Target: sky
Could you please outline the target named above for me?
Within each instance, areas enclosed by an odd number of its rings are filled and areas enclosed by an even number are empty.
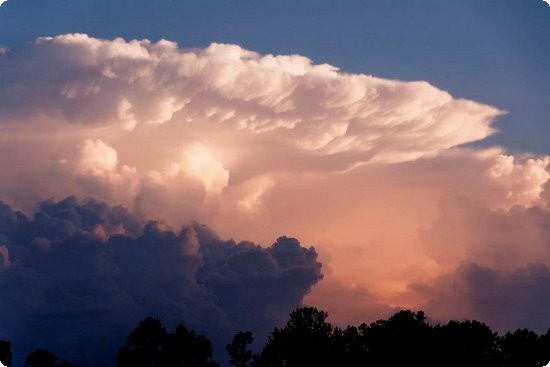
[[[544,333],[550,326],[550,147],[550,68],[550,7],[541,0],[393,1],[238,1],[53,1],[9,0],[0,6],[0,223],[0,288],[5,295],[0,303],[0,338],[10,339],[21,354],[38,345],[88,365],[106,362],[140,318],[153,315],[172,325],[182,321],[223,345],[244,325],[261,340],[295,308],[305,303],[325,309],[337,325],[377,320],[401,308],[423,309],[434,320],[477,319],[502,332],[523,327]]]

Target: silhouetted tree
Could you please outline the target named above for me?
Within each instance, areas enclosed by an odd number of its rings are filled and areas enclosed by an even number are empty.
[[[139,322],[141,323],[130,333],[124,346],[120,348],[118,355],[118,367],[163,367],[161,363],[161,357],[166,346],[167,336],[167,331],[160,321],[149,317]]]
[[[468,366],[480,366],[486,367],[499,366],[503,363],[498,345],[497,334],[490,329],[487,325],[477,321],[451,321],[447,324],[442,326],[438,325],[435,329],[435,340],[433,348],[437,358],[437,362],[443,365],[451,367]]]
[[[429,366],[433,357],[429,354],[431,351],[432,333],[432,327],[427,323],[425,314],[422,311],[416,312],[405,310],[397,313],[386,320],[379,320],[369,325],[363,324],[359,326],[359,331],[367,353],[365,361],[374,366],[395,366],[412,365]]]
[[[27,366],[32,367],[54,367],[57,361],[58,357],[54,354],[46,350],[41,349],[37,349],[32,352],[27,356],[26,361]]]
[[[508,332],[498,340],[502,356],[503,363],[503,367],[536,367],[541,358],[541,352],[539,349],[539,336],[532,331],[524,329],[522,330],[517,330],[513,333]]]
[[[79,365],[66,361],[67,360],[58,361],[58,358],[55,354],[43,349],[37,349],[27,355],[26,362],[27,367],[79,367]]]
[[[179,366],[202,367],[216,367],[219,365],[212,358],[213,349],[210,341],[204,336],[196,334],[193,330],[189,330],[181,324],[177,326],[174,334],[169,334],[167,339],[165,356],[163,359],[163,366]]]
[[[230,362],[233,366],[238,367],[249,367],[254,365],[255,358],[255,354],[248,349],[249,345],[253,342],[252,332],[239,332],[234,336],[231,344],[226,345],[226,349],[230,357]]]
[[[542,367],[547,365],[550,361],[550,329],[548,329],[546,333],[546,334],[540,336],[538,341],[541,361],[538,362],[537,367]]]
[[[0,340],[0,361],[4,366],[9,367],[11,366],[12,360],[11,343],[7,341]]]
[[[181,366],[206,367],[217,367],[218,365],[212,358],[212,346],[209,340],[205,337],[201,335],[196,335],[194,331],[189,331],[182,325],[177,326],[175,333],[168,333],[160,321],[149,317],[141,321],[138,326],[129,334],[126,344],[120,348],[118,355],[118,367],[158,367]]]
[[[361,334],[358,328],[354,326],[348,326],[344,329],[335,328],[333,332],[332,341],[332,348],[334,352],[333,360],[338,361],[339,365],[348,367],[361,366],[366,366],[368,359],[368,351]]]
[[[342,329],[332,326],[327,320],[329,314],[313,307],[302,307],[292,312],[286,325],[282,328],[274,328],[260,353],[253,353],[249,348],[253,340],[251,332],[241,332],[235,335],[231,343],[226,346],[233,367],[307,367],[311,366],[382,367],[422,366],[428,367],[545,367],[550,361],[550,328],[544,336],[525,329],[507,333],[500,337],[486,325],[477,321],[451,321],[443,325],[431,325],[422,311],[399,311],[387,319]],[[212,357],[213,348],[209,340],[180,324],[173,333],[169,333],[160,321],[149,317],[141,321],[137,327],[129,333],[127,341],[118,352],[118,367],[219,367]],[[65,360],[59,361],[56,355],[46,350],[38,349],[27,355],[26,367],[79,367]],[[0,361],[7,366],[11,365],[11,344],[0,340]]]
[[[284,366],[288,367],[301,366],[312,366],[331,365],[332,351],[332,334],[333,328],[331,324],[326,321],[328,314],[313,307],[303,307],[292,312],[286,326],[282,329],[276,328],[272,331],[271,335],[260,356],[259,362],[260,366]]]

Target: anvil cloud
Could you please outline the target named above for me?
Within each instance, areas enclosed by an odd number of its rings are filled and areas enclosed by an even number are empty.
[[[186,217],[196,219],[206,197],[242,188],[232,195],[241,207],[252,209],[261,204],[259,197],[272,186],[274,172],[310,172],[325,173],[344,172],[365,163],[399,163],[436,155],[444,150],[484,138],[492,132],[491,121],[503,111],[470,101],[453,99],[449,94],[423,82],[403,82],[380,79],[371,76],[346,74],[329,65],[316,65],[303,56],[263,56],[234,45],[213,44],[205,49],[185,50],[166,40],[153,44],[148,41],[100,40],[77,34],[38,39],[33,43],[3,51],[0,60],[0,125],[2,129],[2,153],[10,158],[9,167],[4,171],[2,197],[18,205],[33,205],[37,198],[64,197],[67,191],[116,199],[131,206],[148,204],[147,193],[165,185],[165,191],[189,196],[186,206],[196,208]],[[22,175],[42,175],[40,186],[21,191]]]

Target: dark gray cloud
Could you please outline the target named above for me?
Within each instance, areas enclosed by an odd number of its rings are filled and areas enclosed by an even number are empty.
[[[30,218],[2,204],[0,210],[0,336],[13,342],[16,357],[20,359],[34,347],[47,348],[66,358],[92,365],[106,366],[127,334],[141,318],[150,315],[161,319],[170,327],[180,322],[209,336],[215,344],[224,345],[235,331],[242,328],[254,331],[258,337],[265,336],[271,327],[284,322],[290,310],[301,305],[303,297],[321,277],[321,265],[313,248],[303,248],[296,239],[281,237],[269,248],[262,248],[250,242],[223,241],[205,226],[193,225],[174,230],[155,222],[144,223],[121,207],[113,207],[91,200],[80,203],[73,197],[62,201],[42,203],[36,214]]]
[[[410,287],[428,299],[424,308],[431,317],[442,319],[448,319],[450,314],[456,318],[475,319],[484,321],[497,331],[503,332],[520,328],[527,328],[540,333],[546,332],[550,323],[550,269],[544,264],[530,264],[510,270],[499,270],[470,263],[459,267],[453,272],[440,277],[430,284],[415,284]]]

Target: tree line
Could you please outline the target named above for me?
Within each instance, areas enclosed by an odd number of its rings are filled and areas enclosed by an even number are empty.
[[[480,321],[450,321],[445,324],[433,324],[427,321],[426,315],[421,311],[415,312],[407,310],[397,312],[391,317],[368,324],[338,328],[328,322],[328,313],[313,307],[302,307],[292,312],[286,325],[272,330],[264,346],[258,351],[252,351],[253,334],[246,331],[237,333],[225,348],[231,365],[237,367],[292,367],[343,366],[388,367],[409,365],[428,367],[544,367],[550,362],[550,329],[542,336],[525,328],[499,335]],[[204,367],[219,367],[213,357],[213,346],[206,336],[200,335],[180,324],[170,333],[160,320],[148,317],[129,333],[126,343],[118,350],[117,367],[172,367],[181,366]],[[54,353],[39,348],[26,357],[26,367],[78,367],[78,365],[58,358]],[[0,361],[7,367],[11,367],[12,357],[10,342],[0,340]]]

